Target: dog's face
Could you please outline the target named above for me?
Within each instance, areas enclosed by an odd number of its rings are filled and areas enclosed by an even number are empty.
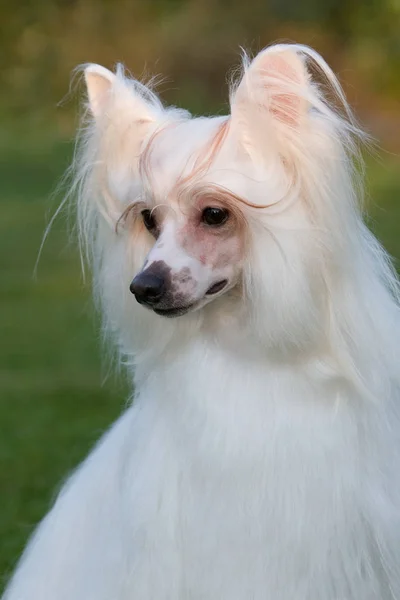
[[[314,244],[314,215],[307,205],[307,191],[300,186],[299,162],[305,171],[312,162],[307,158],[310,148],[316,161],[325,154],[320,150],[328,138],[318,111],[311,112],[309,102],[313,92],[304,60],[288,47],[276,47],[260,53],[247,69],[231,98],[231,114],[227,117],[193,119],[178,109],[165,109],[148,89],[120,73],[114,74],[98,66],[89,66],[85,72],[92,122],[89,139],[89,154],[85,154],[83,168],[89,171],[83,196],[82,228],[93,227],[98,235],[110,225],[109,232],[99,242],[101,294],[112,308],[114,322],[130,323],[132,318],[148,323],[148,316],[176,317],[199,310],[206,305],[221,306],[220,300],[227,294],[233,299],[229,306],[245,298],[253,313],[254,328],[261,336],[266,328],[270,337],[276,339],[284,334],[303,333],[303,328],[319,327],[320,281],[318,271],[319,247]],[[97,196],[97,205],[93,208],[92,196]],[[309,180],[317,180],[313,171]]]
[[[132,238],[132,244],[141,247],[146,256],[139,269],[132,274],[130,290],[141,305],[159,315],[167,317],[175,317],[200,308],[224,294],[240,283],[245,249],[245,221],[243,212],[238,209],[230,194],[225,193],[204,179],[204,164],[196,151],[199,145],[195,134],[199,124],[191,120],[174,124],[157,131],[141,158],[142,181],[147,178],[146,189],[142,188],[141,197],[126,209],[123,221],[126,236]],[[205,137],[211,152],[215,151],[214,145],[226,134],[227,119],[218,119],[213,122],[208,121]],[[196,157],[198,163],[196,167],[190,157]]]
[[[139,303],[160,315],[171,317],[182,315],[191,310],[199,308],[228,291],[238,283],[240,277],[244,246],[243,226],[238,215],[222,202],[212,197],[200,197],[191,199],[190,203],[182,207],[177,202],[156,207],[141,205],[139,217],[142,221],[145,232],[141,235],[146,235],[153,246],[146,258],[142,268],[135,276],[129,287]]]

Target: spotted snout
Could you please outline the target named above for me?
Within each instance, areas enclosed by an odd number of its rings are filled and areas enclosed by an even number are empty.
[[[131,282],[130,289],[139,303],[151,309],[158,314],[166,316],[177,316],[183,314],[193,307],[196,283],[191,274],[189,268],[185,267],[177,272],[173,273],[171,268],[163,260],[151,262],[151,265],[141,271]]]

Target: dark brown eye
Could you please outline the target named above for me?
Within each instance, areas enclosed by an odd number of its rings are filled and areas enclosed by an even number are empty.
[[[226,222],[229,217],[229,213],[226,209],[218,207],[208,207],[203,210],[202,217],[202,222],[210,226],[220,226]]]
[[[153,232],[156,230],[157,225],[154,217],[151,210],[147,209],[141,211],[142,219],[143,217],[143,222],[145,226],[148,231]]]

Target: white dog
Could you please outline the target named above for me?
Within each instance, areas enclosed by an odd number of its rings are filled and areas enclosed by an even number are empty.
[[[320,56],[305,46],[275,45],[261,52],[250,64],[246,59],[242,78],[231,92],[229,117],[193,118],[181,109],[165,108],[147,87],[126,77],[121,69],[114,74],[96,64],[85,67],[90,119],[79,147],[75,185],[80,233],[93,262],[95,291],[103,309],[105,328],[112,334],[135,379],[135,400],[68,481],[53,507],[35,533],[3,598],[10,600],[400,600],[400,407],[398,282],[385,253],[363,223],[359,203],[359,181],[352,165],[359,131],[335,76]]]

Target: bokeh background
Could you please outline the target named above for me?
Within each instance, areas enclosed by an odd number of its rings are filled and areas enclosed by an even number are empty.
[[[369,223],[394,257],[400,257],[400,158],[400,0],[122,0],[2,0],[0,7],[0,203],[0,266],[1,270],[0,383],[0,583],[6,579],[34,524],[46,511],[62,480],[125,405],[128,387],[122,376],[117,377],[101,359],[98,323],[91,306],[89,286],[82,281],[79,259],[74,244],[68,241],[66,219],[58,217],[46,242],[35,279],[32,274],[44,229],[60,198],[51,194],[72,157],[74,135],[78,122],[79,91],[70,90],[71,71],[82,62],[98,62],[110,68],[120,60],[138,77],[161,73],[166,77],[158,90],[166,101],[203,113],[227,111],[226,73],[239,63],[240,45],[254,52],[274,41],[296,41],[314,46],[335,68],[362,123],[376,137],[381,148],[377,156],[367,157]]]

